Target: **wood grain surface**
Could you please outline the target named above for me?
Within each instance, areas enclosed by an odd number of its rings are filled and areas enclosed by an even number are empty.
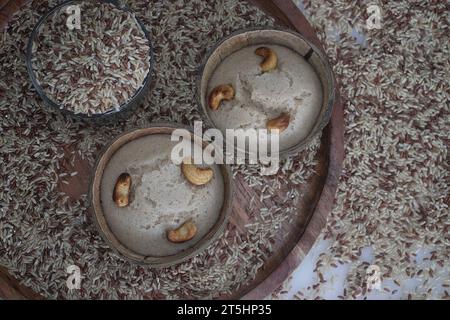
[[[299,219],[294,223],[284,227],[274,246],[274,255],[268,259],[265,265],[255,279],[233,294],[222,298],[234,298],[257,299],[264,298],[278,288],[299,264],[312,246],[325,225],[327,216],[332,208],[343,159],[343,112],[338,89],[334,109],[330,123],[325,129],[322,137],[320,149],[318,153],[319,162],[316,168],[316,173],[307,185],[298,190],[305,194],[298,207]],[[299,32],[319,48],[323,48],[313,29],[301,12],[291,0],[247,0],[275,18],[278,24]],[[245,183],[243,176],[238,176],[235,182],[235,197],[230,222],[235,225],[238,230],[245,232],[244,226],[248,217],[247,209],[249,201],[256,192]],[[70,178],[69,185],[60,185],[59,189],[75,199],[88,192],[90,175],[92,170],[87,162],[77,159],[74,168],[65,168],[70,171],[79,171],[78,175]],[[2,268],[0,268],[0,298],[9,299],[38,299],[42,297],[22,286]],[[25,1],[12,1],[0,0],[0,30],[5,25],[14,12],[18,10]],[[255,203],[255,211],[260,207],[276,205],[277,194],[271,199],[267,199],[262,203]],[[67,146],[67,155],[73,151],[71,146]],[[287,238],[281,237],[282,233],[290,233]]]

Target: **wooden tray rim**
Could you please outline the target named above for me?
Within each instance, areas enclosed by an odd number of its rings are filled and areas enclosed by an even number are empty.
[[[315,209],[305,230],[314,222],[321,230],[325,225],[326,217],[332,208],[338,180],[341,172],[344,153],[344,136],[343,111],[339,91],[340,86],[336,85],[335,101],[330,122],[325,129],[330,136],[328,172],[320,197],[316,204]],[[323,48],[312,27],[292,0],[245,0],[261,8],[285,27],[292,29],[301,34],[323,51]],[[304,252],[308,252],[312,245],[311,241],[305,245],[302,241],[305,235],[303,233],[299,242],[291,251],[282,263],[265,279],[255,287],[247,292],[240,298],[245,299],[261,299],[270,294],[281,285],[298,266],[304,256]],[[0,267],[0,297],[6,299],[43,299],[43,297],[22,285],[8,273],[4,267]],[[0,0],[0,29],[4,27],[6,22],[11,18],[13,13],[28,1],[24,0],[14,1]]]

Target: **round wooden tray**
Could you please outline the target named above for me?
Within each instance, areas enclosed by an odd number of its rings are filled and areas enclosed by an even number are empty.
[[[299,264],[309,251],[325,224],[326,217],[332,208],[343,159],[343,111],[338,87],[333,112],[330,123],[324,130],[321,140],[321,146],[318,152],[318,163],[315,169],[315,173],[306,186],[296,187],[304,195],[298,206],[299,214],[296,223],[286,226],[273,246],[275,254],[269,258],[254,280],[245,285],[231,295],[220,297],[231,299],[262,299],[277,289]],[[300,33],[321,49],[323,49],[313,29],[301,12],[291,0],[247,0],[273,17],[279,25],[292,29]],[[243,231],[248,217],[247,212],[248,200],[256,193],[248,185],[240,175],[235,179],[235,197],[232,207],[230,223],[235,225],[237,229]],[[71,178],[69,185],[61,184],[58,189],[75,199],[88,192],[89,180],[92,169],[86,161],[78,159],[74,168],[68,166],[66,170],[77,171],[78,175]],[[6,269],[0,267],[0,298],[7,299],[39,299],[44,298],[21,285],[18,281],[9,275]],[[10,17],[27,1],[23,0],[0,0],[0,30],[4,27]],[[264,206],[272,206],[276,204],[273,199],[265,199]],[[258,200],[254,204],[255,210],[263,206]],[[71,152],[71,146],[67,146],[67,154]],[[280,236],[287,233],[291,236],[284,238]]]

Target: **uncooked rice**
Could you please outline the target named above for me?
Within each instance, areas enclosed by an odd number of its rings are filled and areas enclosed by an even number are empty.
[[[68,18],[66,10],[69,6],[64,6],[48,17],[40,27],[33,44],[32,66],[38,82],[47,96],[61,108],[69,110],[77,114],[100,114],[113,110],[118,110],[131,99],[142,86],[150,68],[150,47],[149,42],[133,13],[119,9],[115,5],[98,1],[81,1],[76,3],[80,9],[80,29],[69,30],[65,23]]]

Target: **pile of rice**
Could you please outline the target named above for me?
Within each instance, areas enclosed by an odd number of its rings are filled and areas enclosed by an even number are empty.
[[[88,203],[86,195],[80,197],[62,192],[74,177],[88,175],[90,172],[77,172],[72,168],[76,162],[87,162],[92,166],[102,147],[114,137],[126,130],[159,121],[177,122],[190,125],[201,118],[195,99],[197,71],[206,53],[217,41],[234,31],[256,25],[272,25],[273,21],[253,6],[241,1],[177,1],[170,3],[159,1],[130,1],[126,2],[148,29],[155,44],[156,67],[154,88],[130,118],[124,121],[99,127],[92,127],[46,110],[30,84],[27,76],[23,54],[29,32],[42,14],[57,2],[36,0],[27,5],[16,14],[8,28],[1,36],[0,61],[3,67],[1,71],[0,130],[6,134],[1,136],[0,201],[0,262],[25,285],[48,298],[201,298],[216,297],[234,292],[254,277],[274,251],[273,245],[282,225],[296,221],[301,213],[296,206],[302,195],[294,188],[287,190],[292,183],[302,186],[314,172],[319,139],[300,155],[284,162],[280,175],[271,178],[261,176],[257,166],[234,167],[234,175],[243,175],[248,184],[256,190],[257,197],[248,200],[249,220],[244,230],[237,230],[230,224],[223,235],[206,250],[191,260],[168,269],[154,270],[128,262],[116,255],[105,243],[94,226],[87,209]],[[68,290],[66,268],[73,264],[81,267],[82,281],[80,290]],[[266,200],[276,193],[280,194],[277,200],[278,205],[264,205],[259,211],[259,203],[273,203]]]
[[[66,24],[72,11],[67,12],[68,6],[62,7],[47,18],[41,26],[33,43],[32,66],[38,82],[47,96],[62,108],[69,110],[76,114],[100,114],[113,110],[117,110],[131,99],[142,86],[150,68],[150,60],[149,56],[150,44],[133,13],[122,10],[111,4],[98,1],[82,1],[76,4],[80,10],[80,29],[75,28],[71,31]]]
[[[287,180],[302,185],[313,173],[318,141],[308,150],[284,163],[282,174],[270,180],[260,177],[257,167],[245,166],[234,168],[235,174],[242,174],[250,185],[259,191],[260,199],[250,201],[251,219],[244,234],[229,227],[223,236],[196,258],[172,268],[156,271],[129,263],[114,254],[99,236],[88,216],[86,195],[75,201],[57,190],[78,173],[71,171],[73,162],[86,161],[92,165],[100,149],[114,136],[128,129],[158,121],[172,121],[191,125],[201,118],[194,103],[196,71],[209,47],[224,36],[238,29],[258,25],[273,25],[273,21],[245,2],[232,0],[208,1],[125,1],[145,23],[155,44],[156,58],[156,79],[154,89],[132,117],[126,121],[95,128],[46,111],[29,82],[25,67],[24,54],[27,38],[38,18],[57,1],[35,0],[20,11],[0,37],[0,160],[0,264],[6,266],[22,283],[49,298],[144,298],[215,297],[234,290],[249,281],[272,253],[271,242],[282,224],[296,218],[296,203],[302,196],[294,189],[285,191],[277,206],[254,210],[251,204],[285,189]],[[450,261],[450,238],[448,154],[450,118],[448,84],[449,24],[444,5],[436,2],[382,1],[383,29],[367,31],[365,40],[351,27],[365,22],[368,1],[304,1],[301,5],[317,29],[340,82],[345,104],[346,155],[335,207],[322,236],[331,243],[328,253],[319,257],[315,272],[316,282],[307,291],[298,293],[299,298],[321,298],[331,280],[324,274],[327,269],[345,263],[350,265],[342,298],[365,298],[367,290],[362,279],[368,266],[357,259],[365,246],[373,247],[376,265],[380,267],[383,279],[404,286],[412,276],[421,278],[421,286],[404,297],[448,297]],[[66,267],[72,264],[80,266],[82,273],[81,290],[68,290]],[[427,267],[420,270],[414,262],[420,248],[428,248]],[[438,289],[434,280],[444,283]]]

